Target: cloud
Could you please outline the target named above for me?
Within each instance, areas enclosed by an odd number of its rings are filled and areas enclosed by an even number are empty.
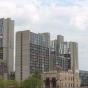
[[[88,28],[87,23],[88,25],[88,12],[85,11],[86,12],[82,11],[84,12],[81,12],[76,16],[72,18],[71,17],[70,25],[76,26],[78,29],[82,30],[86,30]]]
[[[69,2],[75,4],[73,5],[82,6],[88,6],[87,2],[88,4],[88,0],[68,0]]]
[[[61,6],[57,6],[57,5],[53,3],[53,5],[51,2],[51,5],[47,7],[47,6],[45,7],[41,6],[41,2],[39,2],[36,0],[28,0],[24,2],[21,2],[21,0],[19,1],[15,0],[17,1],[13,0],[8,0],[11,2],[3,2],[5,1],[0,2],[0,12],[3,14],[0,14],[0,17],[11,17],[16,20],[16,25],[22,26],[26,25],[30,24],[28,25],[34,24],[32,25],[40,23],[45,24],[48,22],[48,23],[52,23],[51,24],[52,26],[50,27],[54,26],[52,24],[55,23],[54,25],[55,25],[56,23],[59,28],[58,24],[66,26],[66,28],[71,26],[75,27],[76,29],[83,30],[87,30],[88,26],[87,28],[88,16],[88,10],[87,12],[88,7],[81,7],[81,10],[80,7],[76,6],[69,6],[65,7]],[[23,5],[22,6],[22,7],[19,6]],[[39,26],[38,24],[37,26]]]
[[[51,0],[8,0],[8,2],[5,0],[2,1],[0,1],[0,18],[3,17],[8,18],[6,17],[10,17],[15,20],[15,32],[22,30],[30,29],[33,32],[37,32],[35,33],[42,32],[50,32],[51,34],[51,39],[55,39],[58,34],[65,36],[65,40],[70,41],[75,41],[79,43],[79,59],[80,63],[85,63],[88,63],[85,61],[83,62],[83,57],[86,58],[88,57],[87,53],[88,51],[87,47],[86,49],[88,42],[87,43],[88,35],[88,8],[87,4],[88,4],[87,0],[81,1],[78,4],[79,0],[77,0],[74,2],[70,0],[69,2],[69,0],[61,2],[58,0],[53,1]],[[80,69],[83,68],[80,64]],[[83,46],[84,48],[81,47]],[[83,53],[84,52],[86,53]]]

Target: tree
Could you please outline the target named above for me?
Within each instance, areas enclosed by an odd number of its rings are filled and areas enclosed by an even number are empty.
[[[13,80],[5,80],[2,78],[0,78],[0,88],[19,88],[19,83],[17,81]]]
[[[14,80],[7,80],[4,82],[6,87],[8,88],[12,87],[13,88],[18,88],[19,86],[18,82]]]
[[[4,82],[3,78],[0,78],[0,88],[4,88]]]
[[[41,76],[38,69],[37,69],[33,72],[35,73],[31,76],[34,78],[38,78],[41,79]]]
[[[20,85],[21,85],[21,88],[38,88],[36,87],[40,88],[42,85],[41,76],[38,69],[36,69],[31,77],[28,77],[26,80],[22,81]]]
[[[28,78],[25,80],[21,82],[21,88],[36,88],[36,87],[40,88],[42,85],[42,81],[38,78],[28,77],[30,78]]]

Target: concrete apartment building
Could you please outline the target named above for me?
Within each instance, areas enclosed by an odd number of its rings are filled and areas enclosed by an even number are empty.
[[[43,84],[43,88],[80,88],[80,85],[81,81],[79,77],[79,76],[76,75],[70,72],[66,72],[62,71],[59,72],[55,71],[52,71],[48,72],[44,72],[42,75]]]
[[[78,71],[79,67],[78,66],[78,44],[75,42],[64,42],[64,37],[60,35],[58,35],[56,40],[52,40],[50,43],[51,51],[51,57],[52,59],[51,63],[52,63],[52,61],[53,61],[57,61],[53,63],[53,67],[52,64],[51,65],[50,67],[51,71],[54,67],[56,62],[56,66],[58,62],[58,64],[59,64],[61,60],[60,58],[63,57],[61,58],[65,60],[62,60],[67,62],[65,64],[64,62],[61,64],[59,65],[63,66],[63,63],[66,65],[66,66],[67,67],[62,69],[66,71],[67,70],[68,72],[69,68],[71,71],[72,69],[74,73]]]
[[[61,66],[63,71],[68,71],[68,65],[69,63],[67,58],[63,56],[56,56],[51,54],[50,58],[51,57],[52,57],[50,61],[50,63],[51,67],[50,65],[51,69],[50,68],[51,71],[55,70],[56,66]]]
[[[9,19],[11,18],[3,19],[5,18],[0,18],[0,76],[3,76],[5,74],[3,73],[8,73],[9,76],[10,72],[13,72],[13,64],[14,50],[14,20]]]
[[[32,74],[36,68],[39,68],[41,74],[44,71],[49,71],[49,67],[50,53],[50,34],[48,33],[39,33],[37,34],[30,31],[31,30],[27,30],[25,31],[20,31],[16,33],[16,66],[15,64],[16,72],[15,77],[17,78],[14,78],[18,81],[24,80]]]
[[[64,42],[64,36],[60,35],[57,35],[57,39],[50,41],[50,45],[51,53],[56,56],[59,56],[59,54],[58,51],[59,53],[60,44]]]
[[[88,87],[88,71],[80,70],[79,71],[79,75],[81,79],[81,87]]]

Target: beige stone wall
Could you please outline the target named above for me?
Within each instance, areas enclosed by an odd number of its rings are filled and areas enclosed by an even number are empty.
[[[77,76],[72,74],[73,73],[63,72],[58,73],[56,72],[49,72],[47,73],[43,73],[42,76],[43,81],[46,80],[46,79],[48,76],[51,81],[53,76],[54,77],[55,77],[57,81],[57,84],[55,85],[58,85],[62,88],[67,88],[80,87],[80,82],[81,84],[79,76],[77,79]],[[75,77],[75,78],[74,79],[74,77]],[[45,85],[44,84],[44,86],[45,86]]]

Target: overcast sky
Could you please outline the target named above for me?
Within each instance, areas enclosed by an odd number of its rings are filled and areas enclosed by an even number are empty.
[[[59,36],[59,34],[64,36],[66,41],[73,41],[78,42],[79,46],[79,69],[88,70],[88,0],[0,0],[0,18],[4,17],[5,18],[9,17],[15,20],[15,32],[18,31],[22,30],[26,30],[30,29],[31,31],[36,33],[41,32],[50,32],[51,34],[51,39],[55,39],[58,34]]]

